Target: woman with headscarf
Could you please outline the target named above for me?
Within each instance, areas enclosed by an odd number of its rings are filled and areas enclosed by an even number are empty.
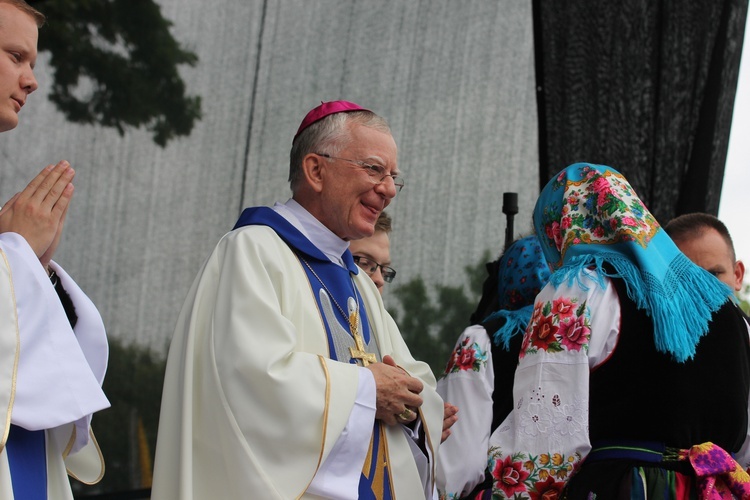
[[[438,383],[438,392],[443,398],[459,407],[460,417],[451,430],[451,437],[442,444],[439,453],[437,480],[442,496],[448,498],[475,497],[477,493],[491,488],[490,474],[486,473],[490,435],[507,416],[513,405],[512,391],[513,377],[524,332],[530,320],[535,297],[547,283],[550,273],[537,237],[530,236],[519,239],[509,246],[497,262],[496,287],[497,306],[495,311],[478,324],[470,326],[459,336],[443,376]]]
[[[574,163],[550,181],[543,190],[534,210],[534,224],[546,257],[554,271],[546,288],[537,296],[531,322],[525,334],[513,388],[515,407],[490,441],[494,497],[529,498],[612,499],[750,498],[750,478],[744,471],[750,461],[748,433],[748,392],[750,388],[750,350],[747,326],[732,300],[729,288],[685,257],[661,228],[622,175],[607,166]]]

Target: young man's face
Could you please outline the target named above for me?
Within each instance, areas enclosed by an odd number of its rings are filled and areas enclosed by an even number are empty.
[[[0,3],[0,132],[8,131],[16,127],[18,123],[18,115],[29,94],[38,88],[38,84],[33,73],[33,69],[36,62],[37,54],[38,29],[35,21],[32,17],[13,6],[5,3]]]
[[[675,242],[679,249],[692,261],[699,266],[713,274],[720,280],[729,286],[733,291],[741,291],[744,274],[744,264],[740,261],[734,261],[730,248],[719,232],[712,228],[707,228],[696,237]]]
[[[385,266],[390,266],[391,262],[390,255],[390,244],[388,234],[384,231],[376,231],[372,236],[356,240],[351,241],[349,249],[354,257],[363,257],[375,263]],[[382,270],[379,266],[373,273],[369,275],[380,293],[382,294],[385,282],[382,275]]]

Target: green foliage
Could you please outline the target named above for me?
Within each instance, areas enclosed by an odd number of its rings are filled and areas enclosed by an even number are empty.
[[[750,314],[750,284],[746,284],[742,290],[738,293],[739,303],[742,309],[746,314]]]
[[[39,50],[50,52],[54,76],[50,98],[70,122],[90,124],[95,123],[114,128],[122,135],[127,127],[145,127],[152,132],[154,142],[163,147],[176,136],[188,136],[197,120],[201,119],[201,100],[199,96],[186,96],[186,88],[177,68],[182,63],[193,67],[198,60],[195,54],[182,48],[169,32],[171,22],[162,17],[160,7],[152,0],[32,0],[28,2],[47,16],[47,23],[40,31]]]
[[[152,467],[156,442],[162,389],[166,364],[165,359],[147,348],[134,344],[126,345],[118,339],[110,339],[110,357],[103,388],[112,406],[94,415],[92,427],[105,459],[106,471],[103,480],[94,487],[83,487],[78,483],[73,485],[78,492],[106,491],[123,491],[150,486],[150,478],[144,478],[141,470],[145,467],[149,474]],[[145,431],[147,449],[141,451],[138,436],[139,419]],[[149,457],[145,464],[141,459],[142,451]]]
[[[459,335],[469,324],[469,319],[479,300],[483,281],[486,276],[485,264],[490,258],[490,254],[487,250],[478,264],[465,266],[465,282],[457,286],[437,285],[430,294],[421,276],[416,277],[408,282],[394,288],[391,293],[399,300],[398,310],[391,312],[398,325],[404,339],[414,357],[429,364],[437,379],[442,375],[451,352]]]

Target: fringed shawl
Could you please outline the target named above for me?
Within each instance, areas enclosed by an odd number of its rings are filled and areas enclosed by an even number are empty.
[[[550,281],[555,287],[564,282],[583,286],[577,278],[583,272],[588,272],[604,287],[604,276],[623,278],[628,295],[640,309],[645,310],[653,320],[655,345],[660,352],[670,353],[679,362],[692,358],[699,340],[707,331],[712,314],[732,295],[729,288],[709,273],[693,263],[679,250],[638,197],[622,174],[606,166],[578,163],[566,168],[545,186],[537,202],[533,216],[535,229],[546,258],[554,268]],[[605,264],[615,272],[608,271]]]

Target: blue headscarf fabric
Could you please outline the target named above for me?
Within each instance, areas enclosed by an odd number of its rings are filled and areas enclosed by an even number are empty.
[[[508,351],[510,339],[515,335],[523,334],[531,318],[535,297],[547,283],[550,275],[550,271],[543,254],[542,248],[536,236],[532,235],[518,240],[509,246],[500,258],[498,273],[498,288],[499,310],[488,316],[487,320],[501,317],[506,319],[499,330],[492,335],[495,345],[502,345]]]
[[[600,285],[604,286],[603,276],[619,277],[625,281],[628,295],[640,309],[645,310],[653,320],[655,345],[660,352],[670,353],[676,360],[682,362],[693,357],[700,338],[707,333],[712,314],[732,296],[729,288],[709,273],[691,262],[676,246],[638,197],[626,179],[617,171],[607,166],[577,163],[563,170],[544,187],[535,207],[533,217],[535,229],[547,260],[555,270],[549,280],[555,287],[564,282],[572,285],[579,273],[588,269],[594,269]],[[615,269],[614,273],[609,273],[602,267],[606,263]]]

